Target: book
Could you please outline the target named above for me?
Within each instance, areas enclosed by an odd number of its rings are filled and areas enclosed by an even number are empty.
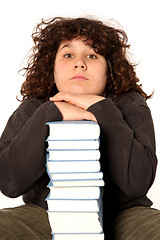
[[[49,127],[49,135],[48,140],[61,140],[61,139],[66,140],[70,140],[79,139],[77,140],[84,139],[82,140],[87,139],[98,139],[100,135],[100,129],[99,124],[93,121],[56,121],[54,122],[48,122],[47,124]]]
[[[48,160],[46,164],[47,170],[50,173],[62,173],[73,172],[71,173],[80,172],[99,172],[101,167],[100,162],[96,160],[94,161],[50,161]]]
[[[46,166],[47,172],[50,178],[50,181],[48,185],[50,192],[47,198],[48,210],[48,216],[53,236],[52,240],[104,240],[104,235],[102,226],[103,224],[103,206],[102,201],[104,181],[100,163],[100,153],[99,149],[100,143],[100,128],[98,123],[90,121],[59,121],[57,122],[51,122],[47,123],[49,131],[49,135],[46,141],[48,144],[46,158]]]
[[[101,179],[103,178],[103,174],[101,170],[100,172],[80,173],[48,173],[49,176],[51,181],[54,180],[77,180],[84,179],[82,180],[86,179],[84,180],[89,179]]]
[[[82,234],[84,233],[78,234],[54,234],[53,232],[53,236],[52,240],[104,240],[104,233],[86,234]]]
[[[102,227],[100,222],[99,217],[97,212],[52,212],[48,212],[48,216],[50,224],[52,231],[54,234],[57,233],[101,233],[103,232]]]
[[[75,187],[75,186],[79,187],[88,186],[86,187],[91,186],[104,186],[104,180],[102,179],[98,180],[100,179],[96,180],[68,180],[68,181],[66,180],[62,181],[64,180],[57,181],[59,180],[49,182],[48,186],[51,185],[54,187]]]
[[[47,201],[48,207],[48,211],[53,212],[98,212],[99,210],[98,201],[96,200],[57,200],[49,199],[48,197]]]
[[[80,160],[86,160],[84,161],[91,160],[99,160],[100,158],[100,151],[98,150],[49,150],[48,153],[47,158],[48,160],[61,161],[61,160],[65,161],[70,160],[68,161],[75,160],[73,161]]]
[[[98,199],[100,196],[100,188],[96,186],[97,187],[64,187],[66,188],[56,187],[56,188],[50,185],[49,184],[50,192],[48,196],[48,199]]]
[[[58,141],[54,140],[49,141],[51,140],[49,140],[47,141],[48,145],[48,150],[53,150],[64,149],[62,150],[69,149],[98,149],[100,145],[100,140],[98,139],[93,140],[95,139],[91,140],[56,140]]]

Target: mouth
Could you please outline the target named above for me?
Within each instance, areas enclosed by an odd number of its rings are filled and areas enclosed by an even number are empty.
[[[87,78],[81,75],[76,75],[74,76],[70,79],[77,80],[89,80]]]

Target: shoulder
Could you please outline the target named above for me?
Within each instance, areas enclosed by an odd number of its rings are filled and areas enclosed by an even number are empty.
[[[137,122],[139,118],[139,122],[143,121],[151,115],[150,110],[147,104],[145,99],[138,93],[134,91],[128,91],[128,92],[122,95],[117,97],[114,101],[115,104],[118,109],[122,112],[125,119],[129,119],[130,117],[136,119],[134,118],[138,119],[136,120]]]
[[[19,106],[17,110],[18,111],[22,111],[26,113],[27,115],[31,116],[41,105],[47,101],[47,99],[43,98],[44,99],[31,98],[27,98],[29,99],[25,99]]]
[[[24,100],[20,105],[20,107],[25,108],[31,106],[36,106],[34,107],[38,106],[37,107],[41,105],[42,104],[48,100],[44,98],[40,99],[34,98],[28,98]]]
[[[146,121],[150,122],[151,120],[152,119],[150,110],[147,104],[145,99],[138,93],[134,91],[129,91],[123,95],[116,98],[115,100],[115,104],[117,107],[122,113],[125,120],[131,128],[135,130],[136,128],[137,130],[138,126],[142,126]]]
[[[128,108],[137,107],[144,107],[148,108],[148,106],[145,99],[138,93],[134,91],[128,91],[128,92],[122,95],[117,97],[114,101],[114,103],[115,103],[117,107],[122,108],[126,108],[130,107]]]

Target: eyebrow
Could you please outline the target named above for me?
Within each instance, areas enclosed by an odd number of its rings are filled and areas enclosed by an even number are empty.
[[[69,44],[66,44],[59,49],[59,51],[60,51],[66,47],[70,47],[71,45],[71,43],[67,43]]]
[[[59,49],[59,51],[64,50],[62,49],[69,47],[67,48],[71,48],[72,47],[72,43],[68,43],[64,45]],[[86,46],[88,46],[95,51],[89,44],[86,44]]]

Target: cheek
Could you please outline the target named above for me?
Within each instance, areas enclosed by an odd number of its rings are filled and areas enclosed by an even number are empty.
[[[104,93],[106,87],[107,79],[107,68],[105,64],[103,65],[101,65],[97,66],[95,73],[96,74],[95,77],[96,75],[97,84],[96,84],[98,88],[97,90],[99,90],[100,95]]]
[[[57,63],[56,65],[55,63],[54,72],[54,81],[59,92],[64,91],[66,91],[66,84],[67,86],[66,80],[68,77],[68,68],[66,64],[61,63]]]
[[[95,66],[94,71],[95,75],[97,78],[98,80],[99,78],[99,81],[106,83],[107,75],[107,69],[106,65],[97,65],[99,66]]]
[[[55,82],[59,81],[59,80],[63,78],[61,77],[65,74],[63,74],[65,70],[65,68],[64,64],[58,63],[56,63],[54,69],[54,78]]]
[[[58,90],[59,91],[60,91],[61,85],[62,76],[61,75],[61,70],[60,72],[57,65],[54,69],[54,81]]]

